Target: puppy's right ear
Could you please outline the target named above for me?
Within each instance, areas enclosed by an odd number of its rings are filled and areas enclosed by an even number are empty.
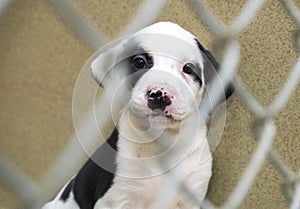
[[[110,44],[111,45],[105,47],[100,51],[98,56],[92,61],[91,66],[91,73],[93,77],[96,81],[101,87],[105,87],[106,86],[105,82],[109,82],[110,78],[112,79],[113,73],[112,74],[113,69],[117,66],[122,59],[126,58],[125,51],[127,39],[120,41],[116,43]]]
[[[218,105],[222,103],[232,95],[234,91],[234,86],[230,83],[226,85],[225,85],[224,81],[220,78],[219,73],[219,64],[214,57],[210,52],[210,51],[206,50],[197,39],[195,39],[198,47],[201,53],[203,58],[204,74],[204,78],[206,82],[206,92],[204,98],[204,103],[206,103],[210,105],[210,110],[208,110],[209,115],[211,115]],[[212,102],[210,97],[215,92],[212,92],[211,85],[213,80],[216,80],[215,84],[220,91],[221,93],[219,96],[218,100]]]

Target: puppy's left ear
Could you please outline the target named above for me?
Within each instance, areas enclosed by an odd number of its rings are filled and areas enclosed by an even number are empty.
[[[215,106],[212,106],[212,108],[211,112],[214,110],[217,105],[223,102],[231,96],[234,91],[234,86],[230,83],[226,85],[225,84],[221,79],[219,75],[219,65],[218,63],[212,54],[202,46],[198,40],[196,38],[196,42],[198,47],[202,54],[203,58],[203,62],[204,78],[206,85],[206,93],[205,98],[206,96],[209,101],[210,92],[210,88],[211,84],[215,77],[216,79],[217,77],[217,84],[222,91],[223,93],[222,95],[217,102]]]
[[[115,69],[121,66],[119,66],[122,62],[122,60],[126,59],[128,55],[127,56],[126,51],[127,45],[128,39],[123,39],[125,40],[119,40],[110,44],[112,44],[105,47],[99,52],[98,53],[97,57],[92,61],[91,66],[91,73],[93,77],[96,81],[101,87],[105,87],[107,82],[110,82],[113,77],[118,75],[118,73],[114,73]],[[119,74],[121,73],[123,72],[119,72]]]

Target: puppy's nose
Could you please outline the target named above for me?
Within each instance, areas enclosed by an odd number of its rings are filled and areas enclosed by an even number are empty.
[[[171,96],[168,92],[163,90],[164,89],[154,89],[147,92],[147,99],[148,107],[153,110],[158,109],[162,111],[164,111],[165,107],[171,105],[172,101],[171,100]]]

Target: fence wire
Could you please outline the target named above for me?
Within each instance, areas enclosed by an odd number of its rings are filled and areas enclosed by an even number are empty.
[[[206,198],[202,204],[202,208],[209,209],[214,209],[218,208],[227,209],[231,209],[238,208],[244,200],[249,190],[263,163],[267,157],[271,160],[272,164],[282,175],[285,180],[282,191],[283,195],[290,201],[290,209],[300,208],[300,174],[295,172],[289,167],[286,164],[272,145],[277,127],[274,123],[274,118],[289,100],[299,82],[300,76],[300,56],[299,54],[294,66],[281,90],[271,104],[265,107],[256,100],[246,88],[241,78],[235,73],[240,57],[239,44],[237,38],[249,25],[265,2],[264,0],[250,0],[246,2],[238,15],[231,25],[226,26],[219,20],[215,17],[206,4],[199,0],[188,0],[189,3],[193,9],[199,20],[206,24],[210,30],[214,33],[217,41],[221,42],[225,52],[221,64],[220,75],[227,83],[230,82],[234,84],[237,94],[241,100],[255,116],[254,123],[255,140],[257,141],[257,146],[248,165],[228,199],[219,208]],[[51,198],[56,190],[72,176],[85,156],[77,142],[75,134],[73,138],[53,166],[47,173],[41,184],[35,183],[11,163],[3,160],[0,161],[0,179],[12,189],[25,203],[27,208],[40,208],[42,203]],[[46,0],[57,9],[58,13],[74,30],[85,41],[95,50],[99,48],[110,40],[88,20],[83,15],[78,7],[70,0]],[[151,1],[153,0],[145,0],[141,5],[137,13],[123,30],[120,35],[125,35],[133,33],[154,21],[162,10],[166,2],[165,0]],[[169,180],[161,190],[162,194],[167,191],[175,191],[180,190],[186,194],[193,203],[200,204],[198,197],[193,194],[185,184],[179,173],[173,173]],[[293,19],[297,25],[298,30],[295,36],[295,40],[298,53],[300,52],[300,40],[299,36],[300,26],[300,11],[291,0],[279,0],[287,12]],[[97,131],[87,125],[90,120],[94,120],[93,116],[88,116],[80,128],[87,141],[87,146],[91,147],[96,144],[95,137]],[[103,109],[108,109],[109,105],[105,101],[110,100],[109,92],[106,92],[101,98],[99,106]],[[166,208],[172,200],[172,198],[160,198],[155,208]],[[0,15],[3,13],[9,1],[2,0],[0,3]],[[216,89],[211,97],[217,101],[219,92]],[[98,126],[102,127],[106,127],[106,119]],[[64,168],[68,164],[68,169]],[[114,86],[115,82],[110,84]],[[55,181],[52,180],[55,175]]]

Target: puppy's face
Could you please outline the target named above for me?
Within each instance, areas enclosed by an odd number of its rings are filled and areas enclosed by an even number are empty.
[[[204,93],[211,77],[216,74],[216,62],[209,52],[205,50],[193,35],[175,24],[163,22],[155,24],[144,29],[124,40],[113,48],[102,54],[92,63],[92,73],[94,77],[99,83],[105,87],[106,78],[114,79],[118,73],[126,71],[126,77],[130,87],[131,93],[128,110],[140,121],[151,121],[157,124],[163,124],[169,126],[179,123],[197,110],[203,98]]]
[[[183,42],[179,44],[181,41],[176,38],[168,38],[160,35],[159,40],[152,39],[148,40],[145,38],[140,46],[144,52],[130,57],[130,61],[131,72],[142,72],[138,79],[134,83],[129,104],[130,111],[137,117],[141,119],[149,119],[156,124],[163,123],[167,125],[172,125],[181,121],[198,109],[200,103],[203,95],[205,84],[205,80],[203,72],[203,59],[201,55],[194,46]]]

